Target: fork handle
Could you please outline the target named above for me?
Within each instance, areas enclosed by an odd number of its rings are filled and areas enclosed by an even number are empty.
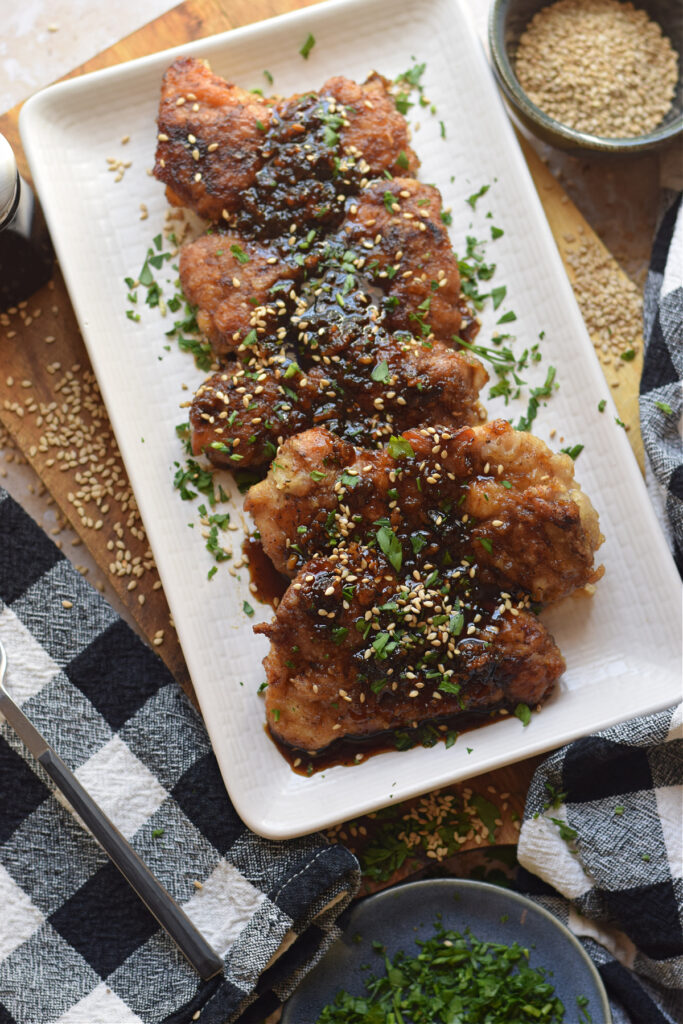
[[[223,962],[172,897],[157,879],[56,753],[49,749],[40,755],[39,760],[45,770],[90,830],[117,868],[203,980],[216,976],[223,968]]]

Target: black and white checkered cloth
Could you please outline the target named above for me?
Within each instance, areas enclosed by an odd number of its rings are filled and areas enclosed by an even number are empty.
[[[65,807],[47,777],[0,716],[0,1024],[181,1024],[198,1019],[204,1024],[261,1020],[276,1008],[339,932],[334,922],[359,887],[356,859],[341,846],[328,845],[319,834],[286,843],[259,839],[245,827],[230,804],[201,720],[160,660],[82,577],[22,509],[0,488],[0,634],[9,657],[8,687],[19,704],[224,959],[225,975],[202,983],[94,840]],[[287,950],[269,966],[283,943]]]
[[[669,534],[678,568],[683,576],[683,442],[681,435],[683,412],[683,196],[669,193],[655,240],[644,298],[644,322],[645,354],[640,390],[640,410],[641,430],[648,459],[648,483],[650,492],[663,525]]]
[[[528,795],[518,851],[521,866],[518,886],[551,910],[578,936],[600,971],[610,998],[614,1024],[681,1024],[683,1020],[683,735],[681,707],[636,719],[566,746],[549,757],[535,773]],[[644,303],[645,354],[640,397],[641,427],[650,469],[649,490],[672,544],[679,569],[683,575],[683,448],[680,431],[683,409],[683,206],[680,195],[668,198],[654,244]]]
[[[524,869],[517,880],[522,890],[538,899],[579,937],[597,966],[610,996],[615,1024],[681,1024],[683,1017],[683,727],[681,706],[624,723],[573,743],[552,754],[535,773],[528,795],[517,856]]]

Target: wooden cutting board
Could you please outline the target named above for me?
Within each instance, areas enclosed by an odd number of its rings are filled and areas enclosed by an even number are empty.
[[[188,674],[117,447],[97,387],[61,274],[57,268],[51,282],[11,315],[0,315],[0,419],[105,573],[137,624],[187,691],[192,695]],[[216,0],[189,0],[71,72],[71,77],[312,4],[310,0],[233,0],[224,7]],[[581,235],[607,251],[529,144],[522,142],[525,156],[561,254],[565,257],[569,238]],[[620,369],[618,387],[613,393],[637,455],[642,459],[637,402],[641,356]],[[473,788],[518,794],[510,809],[520,813],[528,783],[537,758],[481,777]],[[23,176],[30,177],[18,136],[18,106],[0,118],[0,130],[13,145]],[[516,830],[508,813],[496,837],[498,842],[515,842]],[[610,385],[617,376],[611,367],[605,371]],[[623,272],[611,261],[616,280]]]

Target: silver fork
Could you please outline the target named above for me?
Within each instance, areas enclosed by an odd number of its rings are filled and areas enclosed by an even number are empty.
[[[8,662],[5,648],[0,640],[0,711],[70,804],[79,815],[114,864],[203,980],[207,980],[223,970],[223,962],[190,920],[76,778],[12,699],[4,684]]]

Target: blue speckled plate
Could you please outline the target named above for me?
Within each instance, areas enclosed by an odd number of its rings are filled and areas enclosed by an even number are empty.
[[[323,1007],[331,1002],[339,988],[358,996],[364,993],[362,964],[370,964],[373,971],[382,973],[382,961],[372,949],[373,939],[382,942],[390,959],[401,949],[408,955],[416,954],[415,940],[431,936],[439,913],[443,927],[463,931],[467,926],[478,939],[511,944],[515,941],[530,949],[530,966],[544,968],[551,974],[556,993],[565,1006],[567,1024],[580,1020],[575,997],[582,995],[588,998],[587,1009],[594,1024],[611,1024],[612,1019],[606,994],[597,970],[579,942],[553,915],[517,893],[486,883],[454,879],[418,881],[390,889],[363,900],[353,908],[342,936],[331,947],[320,963],[307,977],[287,1003],[282,1016],[282,1024],[314,1024]]]

